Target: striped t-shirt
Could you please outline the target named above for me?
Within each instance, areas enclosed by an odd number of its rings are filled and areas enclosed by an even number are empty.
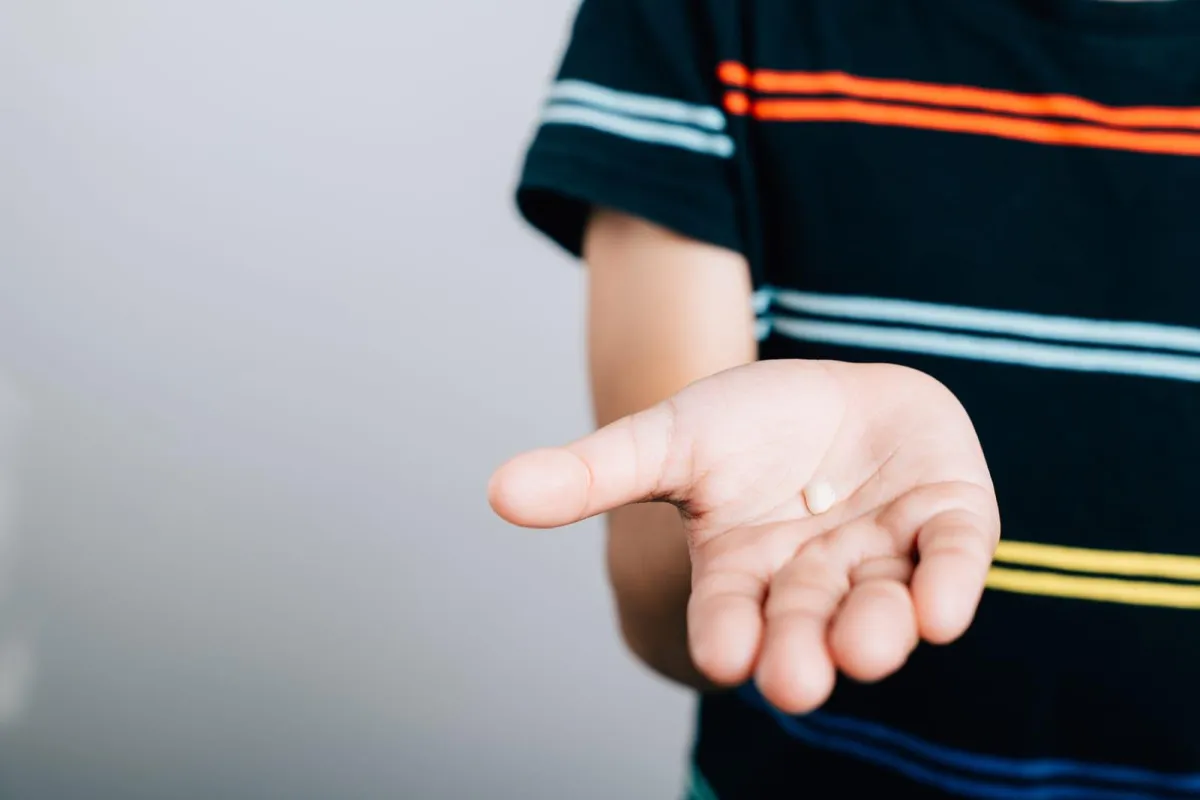
[[[751,687],[702,699],[691,794],[705,798],[965,797],[1034,800],[1200,798],[1200,2],[1120,3],[1089,0],[584,0],[525,165],[517,200],[531,223],[577,255],[588,207],[607,205],[746,255],[753,275],[762,357],[898,362],[930,373],[952,389],[971,413],[996,482],[1005,534],[976,623],[958,644],[921,648],[898,674],[872,687],[843,680],[826,706],[805,718],[779,714]]]

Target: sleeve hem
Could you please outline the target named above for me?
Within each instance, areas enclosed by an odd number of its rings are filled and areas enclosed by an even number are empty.
[[[611,161],[540,148],[528,160],[517,191],[517,207],[525,221],[576,257],[581,257],[584,231],[591,208],[605,207],[641,218],[687,237],[742,253],[741,237],[736,225],[735,207],[730,197],[708,185],[650,175]]]

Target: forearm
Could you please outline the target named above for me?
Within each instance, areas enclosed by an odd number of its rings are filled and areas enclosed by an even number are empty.
[[[666,504],[647,504],[622,508],[608,516],[607,561],[622,635],[629,649],[651,669],[670,680],[701,690],[713,688],[695,668],[689,653],[687,627],[687,606],[690,594],[691,567],[683,526],[676,508]]]

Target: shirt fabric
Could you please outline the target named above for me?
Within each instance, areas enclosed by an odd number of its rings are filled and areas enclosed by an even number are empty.
[[[690,793],[697,798],[956,797],[1046,800],[1200,797],[1200,465],[1200,49],[1200,3],[1106,3],[1089,0],[584,0],[525,163],[516,199],[528,221],[577,256],[589,207],[612,207],[746,255],[754,280],[761,357],[900,363],[935,376],[959,396],[976,425],[996,486],[1005,532],[976,622],[962,640],[948,647],[922,646],[896,675],[871,687],[843,679],[823,709],[801,718],[778,713],[751,686],[702,698]]]

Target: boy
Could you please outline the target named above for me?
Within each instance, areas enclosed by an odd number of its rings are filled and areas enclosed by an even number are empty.
[[[1193,500],[1200,397],[1200,227],[1191,201],[1200,191],[1200,3],[1085,0],[585,0],[524,169],[518,199],[527,220],[589,264],[591,372],[599,432],[566,448],[528,453],[500,469],[490,490],[494,508],[513,523],[548,528],[609,511],[608,561],[623,633],[633,652],[664,675],[703,690],[692,796],[727,800],[805,797],[1200,798],[1200,696],[1193,687],[1200,670],[1200,505]]]

